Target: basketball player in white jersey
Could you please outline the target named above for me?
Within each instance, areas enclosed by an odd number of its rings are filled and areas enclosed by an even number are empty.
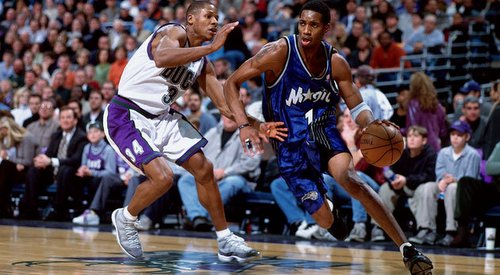
[[[209,211],[216,230],[219,248],[218,255],[220,260],[226,262],[234,260],[241,262],[260,256],[260,253],[246,244],[243,239],[233,234],[228,228],[218,187],[214,180],[213,166],[205,157],[200,149],[208,142],[183,116],[169,107],[179,97],[196,81],[224,116],[232,117],[223,95],[222,86],[217,80],[212,66],[204,56],[222,47],[228,34],[237,26],[237,22],[224,25],[218,32],[217,23],[217,8],[208,1],[194,1],[187,10],[187,27],[176,24],[168,24],[160,27],[143,43],[129,61],[125,68],[118,87],[118,93],[106,108],[104,116],[105,133],[111,145],[132,168],[147,176],[147,180],[139,185],[131,201],[127,207],[115,210],[112,214],[112,222],[116,229],[118,244],[127,255],[133,258],[142,258],[143,251],[134,223],[141,211],[169,190],[173,181],[173,173],[167,163],[167,159],[178,164],[195,176],[200,203]],[[279,129],[280,123],[264,124],[250,117],[250,122],[242,127],[251,126],[270,137],[281,139],[286,129]],[[202,43],[211,40],[211,44],[201,46]]]

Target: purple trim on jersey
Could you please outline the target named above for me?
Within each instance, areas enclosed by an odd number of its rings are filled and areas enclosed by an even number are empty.
[[[202,149],[208,142],[205,138],[202,138],[201,140],[194,145],[176,161],[177,166],[178,165],[182,165],[182,164],[196,153]]]
[[[116,101],[111,101],[108,107],[107,126],[109,135],[108,137],[119,149],[121,154],[126,157],[128,161],[138,168],[143,171],[143,166],[149,163],[149,162],[157,157],[161,157],[163,156],[156,148],[151,148],[149,144],[142,136],[140,132],[136,128],[134,122],[130,118],[130,112],[128,108],[116,103]],[[132,144],[135,140],[142,148],[142,153],[137,155],[134,151],[134,147]]]
[[[128,99],[119,95],[114,95],[111,101],[112,102],[127,109],[132,109],[149,119],[153,119],[159,116],[160,115],[154,115],[146,111],[141,108],[136,104]]]
[[[153,60],[154,58],[152,54],[152,42],[156,36],[159,30],[165,26],[170,25],[176,25],[180,26],[184,28],[181,24],[175,23],[167,23],[157,28],[157,29],[153,34],[152,38],[151,39],[148,43],[147,48],[147,53],[150,60]]]

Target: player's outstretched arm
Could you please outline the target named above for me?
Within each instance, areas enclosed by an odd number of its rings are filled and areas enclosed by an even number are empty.
[[[217,107],[221,114],[235,121],[235,117],[231,111],[224,96],[222,84],[218,81],[212,64],[208,62],[198,80],[200,87],[210,98],[213,104]],[[274,138],[282,142],[287,135],[287,129],[283,127],[284,123],[282,122],[271,122],[265,123],[251,116],[247,115],[247,118],[250,124],[260,132],[260,136],[265,139],[270,138]]]
[[[352,78],[352,74],[350,66],[347,62],[342,56],[338,54],[334,54],[331,59],[332,65],[332,79],[334,79],[339,87],[341,97],[343,98],[347,106],[351,111],[357,106],[363,102],[362,96],[357,88],[354,84]],[[357,124],[363,128],[365,127],[374,120],[371,110],[365,110],[360,112],[356,119]]]
[[[247,152],[246,141],[249,140],[258,152],[262,150],[262,144],[259,133],[256,129],[260,129],[260,125],[250,125],[255,122],[249,120],[244,108],[243,104],[239,99],[239,90],[242,83],[265,72],[267,81],[273,82],[278,76],[281,71],[286,60],[288,48],[285,41],[281,38],[280,40],[266,44],[257,54],[244,63],[229,77],[224,86],[224,94],[230,109],[233,114],[235,120],[240,128],[240,138],[244,147],[245,152]],[[254,127],[245,127],[247,125]]]
[[[168,27],[163,31],[157,34],[151,45],[151,49],[156,67],[176,67],[191,62],[195,61],[219,49],[223,46],[228,34],[238,25],[238,22],[233,22],[225,25],[218,31],[213,40],[212,43],[206,45],[193,47],[181,47],[186,43],[187,39],[186,30],[179,26],[173,25]]]

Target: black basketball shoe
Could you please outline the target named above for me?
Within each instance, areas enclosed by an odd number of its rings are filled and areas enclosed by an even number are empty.
[[[328,230],[332,236],[334,236],[337,240],[342,241],[343,241],[347,238],[349,234],[349,230],[347,226],[347,221],[345,217],[341,217],[339,211],[336,207],[337,206],[333,205],[332,213],[334,218],[334,221],[332,225]]]
[[[413,246],[405,246],[403,249],[403,260],[405,265],[409,270],[411,275],[431,275],[432,273],[433,266],[432,262],[429,258],[424,255]]]

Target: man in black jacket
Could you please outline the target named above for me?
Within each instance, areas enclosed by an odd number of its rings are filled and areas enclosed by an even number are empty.
[[[37,201],[38,195],[45,190],[47,186],[51,185],[55,179],[57,183],[57,191],[54,203],[54,219],[58,220],[67,219],[67,213],[62,212],[68,209],[68,196],[70,195],[76,198],[81,197],[82,191],[75,174],[81,162],[81,158],[84,146],[88,142],[85,133],[76,126],[78,121],[75,113],[71,108],[63,107],[60,112],[60,129],[52,135],[51,140],[45,154],[39,154],[34,159],[34,165],[28,171],[26,183],[26,188],[24,196],[23,210],[25,217],[30,218],[36,217],[36,211],[38,206]]]
[[[407,145],[400,159],[391,167],[393,173],[385,173],[387,178],[387,183],[381,186],[379,193],[382,200],[390,211],[394,211],[398,198],[404,196],[409,198],[408,202],[411,210],[415,217],[417,225],[420,230],[417,235],[409,238],[410,242],[421,244],[426,243],[433,244],[436,238],[436,221],[437,212],[427,207],[429,205],[425,200],[426,189],[431,188],[435,188],[435,167],[437,155],[430,145],[427,144],[427,130],[420,126],[412,126],[408,128],[407,141]],[[437,199],[433,201],[437,204]]]

